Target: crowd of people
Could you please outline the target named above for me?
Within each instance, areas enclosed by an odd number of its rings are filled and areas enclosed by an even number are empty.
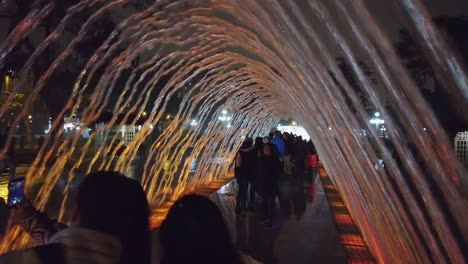
[[[235,177],[237,181],[239,189],[237,194],[236,213],[242,215],[247,211],[253,211],[256,203],[257,194],[261,199],[261,211],[262,217],[261,222],[271,224],[274,211],[275,200],[279,193],[279,182],[281,178],[287,179],[293,177],[305,177],[311,183],[313,175],[313,170],[316,166],[317,156],[314,144],[310,141],[303,140],[301,136],[276,131],[273,135],[267,136],[262,138],[258,137],[254,140],[247,137],[243,142],[235,157]]]
[[[152,263],[152,247],[149,224],[149,207],[145,192],[139,182],[117,172],[101,171],[88,174],[79,186],[76,197],[76,202],[69,225],[53,221],[45,214],[35,209],[30,201],[25,198],[21,203],[11,210],[11,224],[18,225],[29,234],[34,246],[26,249],[12,251],[0,256],[0,263],[103,263]],[[187,195],[175,202],[159,229],[157,262],[169,264],[178,263],[220,263],[245,264],[259,263],[238,251],[232,241],[222,215],[216,204],[206,197],[197,195]],[[307,163],[307,155],[315,152],[313,145],[297,137],[277,132],[273,137],[256,138],[255,143],[248,137],[244,142],[236,157],[235,164],[236,178],[239,185],[239,193],[237,199],[237,212],[241,213],[248,209],[254,210],[256,194],[260,195],[264,202],[263,210],[265,218],[271,220],[275,198],[278,193],[278,180],[283,176],[305,171]],[[288,166],[296,172],[288,172]]]
[[[50,220],[47,215],[35,209],[26,198],[17,207],[12,209],[12,224],[17,224],[30,235],[34,247],[13,251],[0,256],[0,263],[26,263],[30,264],[49,263],[59,264],[80,263],[100,264],[115,263],[158,263],[167,264],[190,263],[209,263],[252,264],[259,263],[238,251],[232,241],[222,215],[215,203],[206,197],[198,195],[187,195],[179,199],[170,209],[158,232],[159,243],[152,245],[150,237],[148,200],[144,191],[139,182],[117,172],[101,171],[88,174],[79,187],[70,226]],[[158,251],[155,258],[151,252]]]

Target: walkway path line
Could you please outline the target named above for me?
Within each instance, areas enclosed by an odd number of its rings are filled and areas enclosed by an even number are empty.
[[[215,192],[225,185],[234,178],[233,173],[228,173],[226,176],[220,177],[213,181],[207,184],[199,186],[194,190],[189,190],[182,194],[181,197],[187,194],[194,193],[202,195],[207,196]],[[176,201],[167,201],[151,212],[150,221],[150,225],[151,229],[155,229],[159,227],[166,216],[170,208],[174,203]]]
[[[365,241],[360,230],[353,220],[340,195],[329,177],[327,172],[322,164],[319,164],[318,171],[327,199],[331,209],[334,220],[338,230],[340,239],[348,258],[348,263],[372,264],[377,263]]]

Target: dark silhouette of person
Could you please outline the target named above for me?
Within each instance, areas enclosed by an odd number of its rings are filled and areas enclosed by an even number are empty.
[[[302,177],[304,174],[306,165],[307,151],[307,147],[306,142],[303,141],[301,136],[299,136],[297,140],[297,142],[294,146],[294,160],[295,176],[298,177]]]
[[[257,156],[256,151],[253,145],[253,140],[250,138],[246,138],[242,144],[239,150],[236,155],[235,164],[235,177],[239,187],[238,194],[237,192],[236,214],[239,214],[243,212],[247,209],[248,193],[249,183],[254,176],[256,171],[256,164],[255,166]]]
[[[248,209],[252,211],[254,210],[256,193],[256,179],[258,176],[258,172],[257,167],[258,157],[260,156],[261,152],[263,149],[264,142],[262,137],[257,137],[254,142],[254,149],[252,154],[252,158],[255,162],[255,164],[252,164],[252,168],[253,172],[249,181],[249,196]]]
[[[10,252],[0,257],[0,263],[104,263],[150,263],[149,208],[145,193],[138,182],[119,173],[107,171],[101,171],[88,174],[78,189],[74,219],[78,224],[58,230],[59,225],[55,224],[42,213],[36,211],[28,201],[24,200],[14,212],[14,217],[20,221],[20,225],[26,232],[30,233],[32,238],[43,244],[29,249]]]
[[[279,191],[279,179],[281,172],[281,164],[279,158],[274,150],[275,145],[269,144],[264,144],[261,154],[258,159],[257,166],[258,174],[257,192],[262,196],[264,201],[263,206],[264,220],[263,218],[262,222],[271,222],[272,221],[275,198]]]
[[[162,251],[161,264],[197,263],[212,264],[224,263],[229,264],[238,264],[245,263],[242,257],[236,249],[231,239],[222,215],[216,204],[206,197],[192,194],[183,197],[177,201],[171,208],[166,218],[163,222],[160,228],[159,235]]]
[[[286,143],[284,140],[280,131],[275,131],[274,136],[270,141],[271,144],[275,145],[281,159],[285,156],[286,152]]]

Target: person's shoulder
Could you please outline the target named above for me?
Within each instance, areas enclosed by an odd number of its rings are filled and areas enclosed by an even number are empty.
[[[34,264],[40,264],[40,261],[35,249],[36,248],[26,248],[28,249],[17,250],[9,252],[3,255],[0,255],[0,264],[16,263],[21,264],[21,263]]]
[[[242,253],[240,254],[241,256],[242,262],[245,264],[262,264],[262,263],[257,261],[251,257]]]

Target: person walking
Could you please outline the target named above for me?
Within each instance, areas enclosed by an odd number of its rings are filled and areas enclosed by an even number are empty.
[[[295,145],[294,143],[294,160],[295,176],[298,177],[302,177],[304,174],[306,165],[307,151],[307,147],[306,142],[303,141],[301,136],[299,136]]]
[[[255,162],[250,165],[252,165],[250,169],[252,172],[249,179],[249,191],[248,210],[253,211],[255,206],[256,188],[258,175],[257,166],[258,158],[260,155],[263,148],[264,142],[262,137],[257,137],[255,140],[254,144],[254,148],[249,158]]]
[[[282,160],[285,155],[286,151],[285,147],[285,142],[280,131],[275,131],[275,132],[274,136],[270,142],[271,144],[275,145],[279,154],[280,159]]]
[[[279,158],[273,150],[274,145],[270,144],[264,144],[260,155],[257,162],[258,170],[258,176],[257,191],[263,199],[263,217],[262,222],[265,222],[271,224],[273,216],[273,212],[276,195],[278,194],[279,188],[278,184],[281,171],[281,164]]]
[[[237,195],[235,213],[239,214],[245,211],[247,208],[248,193],[249,183],[252,178],[255,171],[255,150],[253,144],[253,140],[250,138],[246,138],[242,144],[239,150],[236,155],[235,164],[235,177],[239,187]]]

